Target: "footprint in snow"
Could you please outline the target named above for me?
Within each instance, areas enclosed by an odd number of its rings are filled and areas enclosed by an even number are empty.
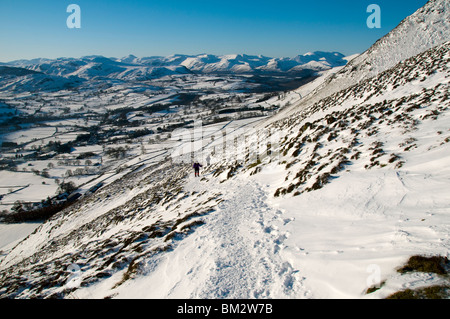
[[[269,227],[265,227],[264,230],[265,233],[271,234],[276,236],[278,233],[278,227],[274,226],[267,226]]]
[[[295,220],[295,218],[287,218],[283,220],[283,226],[286,225],[291,222]]]

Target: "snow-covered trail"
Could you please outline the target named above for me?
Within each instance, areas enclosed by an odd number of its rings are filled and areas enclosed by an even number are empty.
[[[276,225],[282,218],[282,212],[269,206],[266,202],[267,197],[261,186],[253,181],[242,183],[239,178],[226,184],[227,189],[238,189],[240,192],[228,192],[222,190],[225,199],[220,205],[216,213],[208,220],[207,225],[203,230],[203,236],[197,240],[199,244],[205,248],[203,259],[210,259],[212,266],[209,270],[209,277],[205,285],[198,293],[197,297],[204,298],[284,298],[296,295],[298,291],[302,289],[300,274],[288,263],[281,260],[279,253],[284,240],[290,235],[279,231]]]
[[[205,224],[187,237],[180,240],[173,250],[162,255],[157,259],[150,260],[142,276],[135,278],[114,291],[115,298],[155,298],[236,299],[296,298],[309,296],[309,291],[303,286],[301,273],[281,258],[280,252],[289,234],[279,231],[279,225],[290,221],[283,221],[283,212],[267,204],[267,194],[259,183],[241,176],[222,184],[217,179],[196,178],[192,176],[186,186],[186,190],[200,192],[209,191],[213,189],[215,193],[220,192],[223,200],[214,212],[203,218]]]

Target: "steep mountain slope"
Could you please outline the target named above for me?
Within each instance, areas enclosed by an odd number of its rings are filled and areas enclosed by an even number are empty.
[[[405,128],[403,133],[415,130],[419,120],[408,114],[418,109],[428,109],[430,101],[439,101],[443,104],[436,103],[426,114],[421,114],[422,118],[432,117],[446,111],[447,95],[447,71],[449,58],[448,51],[448,43],[438,47],[405,61],[373,78],[341,91],[326,98],[308,108],[301,111],[295,116],[296,122],[292,117],[275,124],[279,129],[294,131],[294,135],[285,137],[286,142],[281,150],[281,154],[288,154],[292,151],[295,158],[301,155],[302,162],[296,159],[288,164],[289,169],[285,181],[296,180],[295,187],[291,187],[289,192],[296,190],[299,186],[305,184],[310,174],[309,168],[316,167],[318,172],[322,170],[324,177],[344,169],[346,164],[350,163],[351,157],[358,157],[362,154],[368,154],[373,156],[367,166],[379,165],[378,157],[385,156],[389,157],[380,144],[371,148],[354,151],[358,149],[357,145],[368,147],[371,143],[361,143],[357,140],[363,130],[367,130],[370,136],[375,136],[380,128],[368,129],[377,121],[390,128],[394,125]],[[341,144],[342,149],[340,153],[321,150],[323,146],[322,140],[329,142],[336,140]],[[314,162],[323,162],[320,154],[331,157],[324,162],[332,168],[327,175],[325,167],[317,167]],[[293,178],[294,170],[290,171],[291,166],[306,167],[306,171],[298,174]],[[393,163],[400,159],[400,155],[392,155],[388,162]],[[318,179],[312,187],[320,186],[327,178],[323,180]],[[301,192],[310,189],[306,186]],[[337,166],[333,167],[333,161]]]
[[[371,79],[366,80],[321,100],[290,117],[274,124],[287,133],[280,144],[278,165],[261,166],[260,181],[276,179],[269,189],[274,192],[274,204],[286,211],[285,219],[296,218],[284,231],[294,234],[286,243],[285,258],[308,279],[304,282],[314,287],[315,297],[356,297],[365,290],[369,266],[374,265],[380,272],[380,281],[385,281],[385,287],[370,297],[385,297],[397,290],[432,285],[448,286],[449,282],[429,274],[418,274],[403,278],[394,271],[409,257],[416,254],[448,256],[450,215],[449,206],[450,173],[446,164],[450,159],[449,42],[400,63]]]
[[[279,118],[285,116],[292,112],[298,107],[316,102],[323,98],[355,84],[361,81],[372,77],[394,66],[403,60],[407,59],[435,46],[442,44],[450,39],[450,3],[445,0],[430,0],[426,5],[418,10],[413,14],[402,21],[395,29],[379,40],[370,48],[359,56],[355,58],[336,74],[332,74],[324,83],[319,86],[303,101],[297,106],[293,106],[281,114]]]

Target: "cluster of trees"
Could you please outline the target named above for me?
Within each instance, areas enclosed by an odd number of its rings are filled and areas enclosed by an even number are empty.
[[[113,159],[118,159],[125,158],[126,154],[128,150],[128,147],[123,147],[119,146],[121,147],[111,148],[107,149],[105,152],[106,155],[115,158]]]
[[[68,195],[73,193],[77,190],[77,186],[72,182],[63,182],[59,184],[58,195],[53,198],[48,198],[40,203],[30,203],[22,201],[16,201],[13,206],[10,213],[6,211],[0,212],[0,221],[7,223],[20,223],[34,221],[41,221],[46,220],[70,205],[75,201],[71,200],[68,200]]]
[[[90,167],[79,167],[72,171],[71,169],[70,169],[66,171],[65,176],[68,177],[86,175],[94,175],[98,173],[98,170],[94,168]]]

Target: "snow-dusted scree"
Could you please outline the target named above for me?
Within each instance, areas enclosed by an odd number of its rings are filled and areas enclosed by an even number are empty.
[[[2,257],[0,267],[0,296],[8,298],[367,298],[449,296],[448,257],[450,225],[450,45],[448,37],[448,5],[446,1],[434,0],[404,21],[400,26],[347,66],[331,72],[330,77],[310,82],[307,97],[294,99],[278,113],[265,119],[234,121],[179,128],[163,144],[166,148],[155,160],[151,154],[142,154],[104,177],[106,183],[38,226],[34,232],[11,248]],[[201,160],[203,166],[199,178],[194,175],[190,160]],[[414,39],[406,51],[398,38]],[[429,30],[442,32],[427,38]]]

